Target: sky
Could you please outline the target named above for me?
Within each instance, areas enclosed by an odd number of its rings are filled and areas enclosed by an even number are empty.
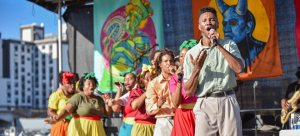
[[[44,23],[45,34],[54,33],[52,34],[57,34],[58,32],[58,14],[55,14],[35,4],[33,7],[33,3],[25,0],[0,0],[0,28],[1,38],[4,39],[20,39],[20,26],[35,23],[38,25],[41,25],[41,23]],[[62,8],[62,12],[63,14],[66,9]],[[65,23],[63,19],[62,18],[62,23]]]

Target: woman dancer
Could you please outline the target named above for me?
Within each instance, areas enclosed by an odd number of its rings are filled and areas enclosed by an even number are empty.
[[[61,113],[62,111],[66,106],[68,100],[72,97],[75,92],[75,90],[74,83],[75,85],[74,76],[75,78],[74,74],[67,72],[65,72],[61,74],[61,78],[63,85],[63,89],[60,89],[50,95],[49,100],[48,108],[47,112],[48,116],[49,116],[53,118]],[[61,136],[67,136],[68,128],[70,119],[73,117],[69,116],[68,117],[64,119],[60,122],[60,121],[52,125],[50,135]]]
[[[130,91],[133,89],[136,84],[136,78],[137,74],[132,68],[128,68],[127,70],[119,74],[124,77],[125,90],[126,88],[127,93],[121,97],[120,97],[122,94],[122,86],[123,86],[121,82],[118,82],[118,86],[116,83],[115,85],[118,91],[115,97],[116,98],[109,101],[109,105],[113,105],[112,108],[114,112],[120,112],[123,105],[123,121],[120,128],[119,135],[120,136],[130,136],[132,128],[135,123],[135,119],[134,119],[136,112],[137,111],[133,110],[128,102],[129,98]]]
[[[178,107],[175,113],[174,120],[174,125],[172,131],[171,136],[181,136],[185,135],[190,136],[194,136],[195,126],[195,116],[193,112],[193,109],[198,97],[194,95],[191,97],[186,96],[184,88],[184,84],[182,80],[178,82],[178,75],[182,73],[183,69],[179,68],[178,69],[174,75],[173,74],[169,82],[169,89],[171,93],[172,99],[172,101],[175,107]],[[195,40],[190,40],[188,41],[184,41],[182,45],[180,47],[180,62],[181,66],[183,66],[185,55],[189,49],[190,49],[199,43]]]
[[[109,116],[113,115],[112,114],[112,110],[110,106],[105,105],[104,101],[106,101],[105,98],[109,98],[109,96],[103,97],[103,99],[100,97],[94,95],[94,91],[98,83],[96,78],[94,72],[91,73],[84,73],[84,75],[81,79],[82,82],[79,83],[79,88],[84,91],[83,92],[75,94],[68,102],[66,107],[62,111],[59,115],[53,117],[53,119],[45,119],[45,122],[50,123],[61,120],[67,116],[73,113],[73,117],[69,125],[68,131],[68,135],[71,136],[84,136],[82,135],[91,136],[106,136],[101,120],[102,115]]]
[[[146,113],[145,104],[145,100],[146,96],[145,94],[148,83],[152,80],[151,76],[153,75],[151,74],[155,74],[154,67],[143,64],[142,71],[137,77],[137,88],[133,89],[130,94],[129,99],[130,97],[129,102],[132,108],[137,111],[135,115],[135,119],[136,123],[134,125],[132,129],[131,136],[153,136],[156,120],[155,115],[149,115]]]

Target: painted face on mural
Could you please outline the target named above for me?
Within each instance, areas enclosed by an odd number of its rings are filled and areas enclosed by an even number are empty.
[[[240,15],[235,12],[236,6],[232,6],[228,8],[223,15],[223,23],[222,21],[223,26],[223,30],[225,39],[230,39],[237,43],[244,39],[249,32],[250,34],[250,32],[252,25],[252,21],[249,21],[247,24],[245,17],[247,15]]]
[[[206,12],[204,13],[200,16],[199,21],[198,27],[202,34],[204,36],[208,38],[209,33],[210,29],[214,29],[217,30],[218,28],[218,21],[217,17],[212,13],[210,12]]]

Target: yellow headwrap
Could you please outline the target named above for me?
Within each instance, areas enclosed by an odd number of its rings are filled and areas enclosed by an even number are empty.
[[[141,75],[144,74],[144,73],[149,71],[151,74],[155,74],[155,69],[154,71],[155,66],[151,66],[149,65],[143,64]]]

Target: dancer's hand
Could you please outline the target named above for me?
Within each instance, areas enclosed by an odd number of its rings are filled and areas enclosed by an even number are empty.
[[[166,97],[164,96],[160,96],[158,100],[158,101],[157,105],[160,109],[161,107],[166,101]]]
[[[46,124],[55,124],[57,122],[56,117],[57,116],[53,116],[53,118],[48,119],[44,119],[44,122],[46,122]]]
[[[206,50],[201,50],[203,51],[200,51],[195,59],[193,58],[191,54],[190,55],[192,65],[193,63],[194,69],[198,71],[199,69],[199,72],[202,68],[204,63],[207,56],[207,54]]]
[[[102,97],[105,103],[108,103],[111,98],[109,94],[108,93],[104,93],[106,94],[102,95]]]
[[[120,84],[115,84],[114,82],[114,85],[117,89],[118,91],[122,91],[122,85],[123,87],[122,82],[118,81],[115,81]]]
[[[288,106],[288,103],[286,99],[282,99],[281,101],[281,105],[283,109],[287,110]]]

